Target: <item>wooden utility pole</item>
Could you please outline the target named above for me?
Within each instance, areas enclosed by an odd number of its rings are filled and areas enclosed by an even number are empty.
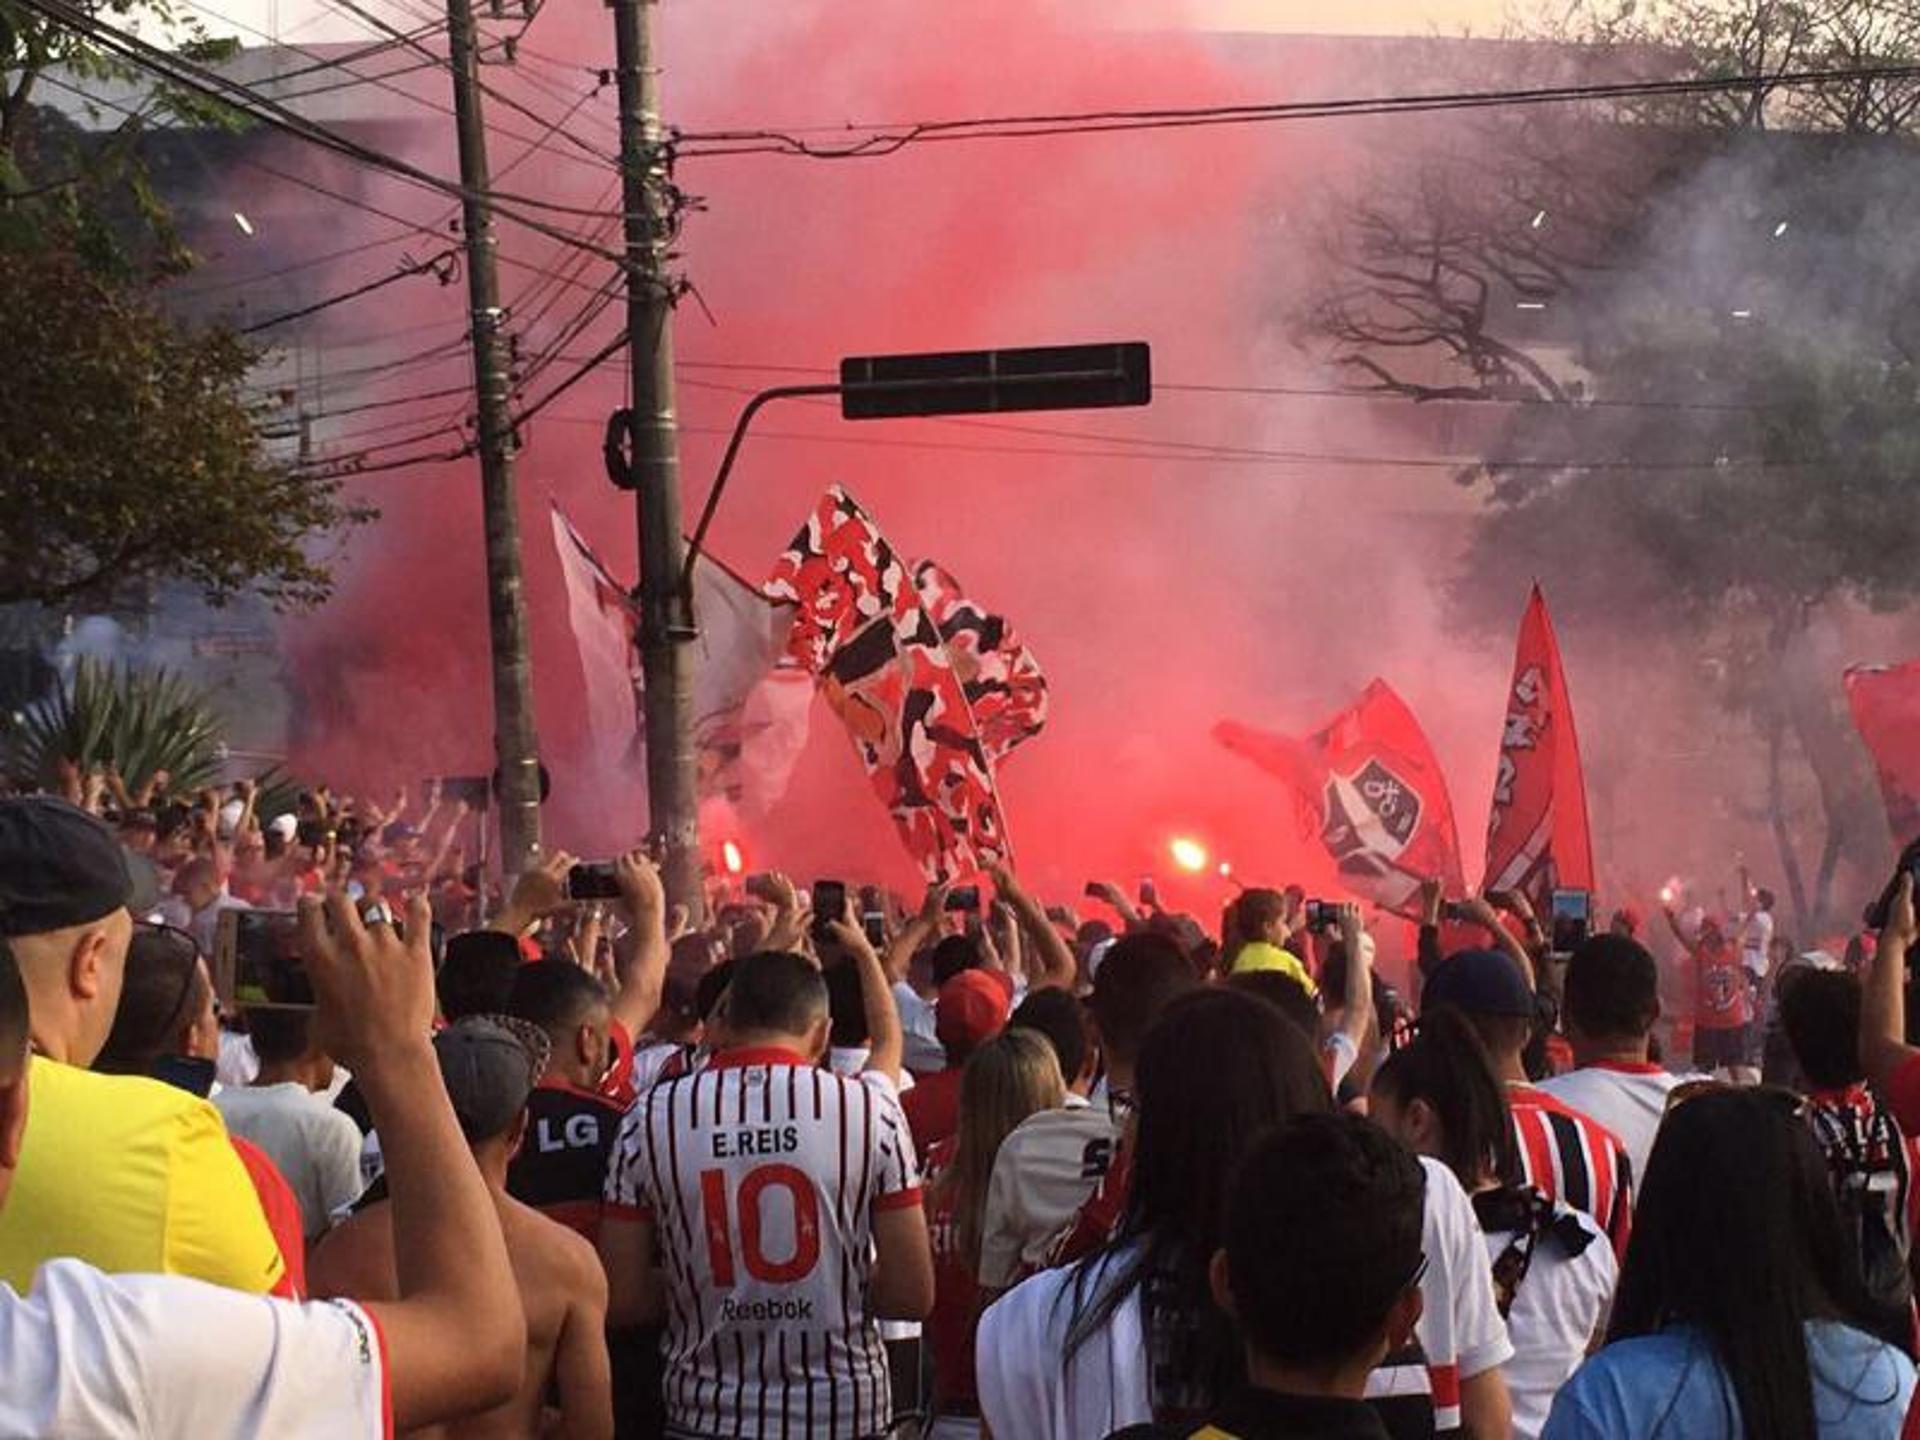
[[[449,58],[453,76],[470,310],[486,551],[496,763],[495,787],[501,831],[504,874],[514,877],[540,849],[540,790],[529,634],[526,614],[514,470],[515,439],[509,405],[510,388],[489,190],[490,178],[480,92],[475,22],[466,0],[448,0]]]
[[[680,584],[684,559],[673,368],[672,307],[675,296],[666,270],[674,215],[666,148],[659,116],[658,71],[651,52],[651,0],[610,0],[615,29],[632,404],[627,414],[629,482],[635,492],[639,538],[641,631],[646,755],[652,837],[665,845],[663,872],[669,901],[687,906],[697,924],[703,912],[702,866],[698,832],[697,764],[693,733],[693,619],[690,592]]]

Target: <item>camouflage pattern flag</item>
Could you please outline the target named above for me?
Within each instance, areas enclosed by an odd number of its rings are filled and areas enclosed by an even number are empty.
[[[1214,727],[1214,739],[1288,785],[1350,889],[1388,911],[1411,915],[1417,910],[1419,885],[1426,877],[1438,877],[1455,895],[1461,891],[1462,875],[1454,817],[1444,777],[1430,745],[1410,709],[1383,679],[1375,679],[1356,701],[1304,740],[1277,735],[1225,721]]]
[[[1535,583],[1522,619],[1511,686],[1508,693],[1489,827],[1484,889],[1524,891],[1537,914],[1546,915],[1553,888],[1593,890],[1594,872],[1584,782],[1573,715],[1557,643],[1540,587]]]
[[[907,849],[931,881],[949,879],[1007,859],[1007,843],[992,768],[946,645],[922,604],[907,568],[864,510],[837,485],[825,493],[763,587],[766,598],[796,606],[786,653],[811,673],[845,726]]]
[[[1049,706],[1048,682],[1034,657],[1004,617],[989,613],[966,597],[955,577],[932,560],[923,560],[915,567],[914,578],[921,602],[939,631],[970,706],[983,748],[996,767],[1014,748],[1037,735],[1046,723]]]
[[[1894,666],[1861,666],[1848,669],[1843,679],[1854,722],[1873,759],[1893,835],[1901,845],[1920,834],[1920,661]]]

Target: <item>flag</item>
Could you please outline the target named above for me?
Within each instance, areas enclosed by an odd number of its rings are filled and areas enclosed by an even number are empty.
[[[1216,741],[1284,782],[1294,791],[1304,822],[1314,829],[1351,890],[1390,912],[1412,913],[1421,881],[1436,876],[1455,894],[1462,884],[1457,835],[1450,797],[1438,762],[1412,711],[1383,679],[1375,679],[1355,702],[1305,739],[1275,735],[1228,721],[1215,726]]]
[[[551,507],[552,532],[566,594],[568,617],[583,674],[588,728],[596,749],[605,754],[624,754],[635,731],[639,677],[634,638],[638,624],[637,607],[556,502]]]
[[[1048,684],[1036,660],[1005,618],[988,612],[965,597],[957,578],[933,561],[924,559],[914,569],[914,580],[922,604],[940,634],[967,698],[981,742],[996,767],[1014,748],[1037,735],[1046,723],[1049,706]]]
[[[768,598],[795,606],[786,654],[813,675],[848,730],[877,794],[886,806],[907,849],[930,879],[943,880],[1006,859],[1007,847],[991,762],[978,734],[959,676],[903,562],[863,509],[838,486],[829,488],[777,564],[763,591]]]
[[[1552,889],[1558,888],[1593,890],[1594,875],[1585,791],[1574,719],[1558,648],[1541,589],[1534,585],[1520,627],[1512,683],[1508,693],[1488,835],[1485,889],[1524,891],[1538,914],[1546,916]]]
[[[1843,680],[1855,725],[1872,756],[1892,831],[1901,844],[1920,834],[1920,661],[1894,666],[1863,666],[1847,669]]]

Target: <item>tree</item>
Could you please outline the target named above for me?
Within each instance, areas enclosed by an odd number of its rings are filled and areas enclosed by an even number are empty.
[[[1502,402],[1481,462],[1459,476],[1487,500],[1454,602],[1471,618],[1496,623],[1483,577],[1510,572],[1516,556],[1550,579],[1560,613],[1691,634],[1725,704],[1748,719],[1767,756],[1767,812],[1801,926],[1829,920],[1833,874],[1844,857],[1869,870],[1883,859],[1886,830],[1840,705],[1838,677],[1809,662],[1809,640],[1823,615],[1844,604],[1899,607],[1920,591],[1910,479],[1920,458],[1920,272],[1902,249],[1919,212],[1920,155],[1908,137],[1920,105],[1914,81],[1866,79],[1789,87],[1778,78],[1793,71],[1910,63],[1920,50],[1915,7],[1868,1],[1670,0],[1653,5],[1581,6],[1528,59],[1556,81],[1654,75],[1767,77],[1729,92],[1572,109],[1495,111],[1443,128],[1383,164],[1362,195],[1337,209],[1325,246],[1339,276],[1308,313],[1308,331],[1371,388],[1419,399]],[[1810,878],[1787,824],[1783,770],[1795,748],[1813,774],[1827,828]],[[1511,624],[1503,591],[1496,622]]]
[[[138,81],[134,68],[11,0],[0,0],[0,312],[9,315],[8,383],[0,389],[0,504],[9,519],[0,540],[0,603],[34,601],[60,608],[110,604],[148,582],[182,579],[217,601],[253,586],[279,606],[311,606],[329,594],[330,570],[312,542],[372,518],[374,512],[344,500],[339,483],[286,465],[268,454],[244,383],[257,354],[224,325],[194,325],[167,312],[156,285],[193,263],[140,165],[139,138],[147,122],[233,126],[232,114],[184,91],[152,85],[117,129],[87,132],[33,103],[45,85],[83,80]],[[138,5],[194,59],[218,59],[233,46],[211,39],[168,6]],[[132,0],[104,0],[88,8],[123,20],[137,8]]]

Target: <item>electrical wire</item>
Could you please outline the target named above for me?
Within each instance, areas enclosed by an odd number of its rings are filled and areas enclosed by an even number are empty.
[[[1515,89],[1151,109],[978,117],[843,127],[873,132],[839,146],[824,146],[802,139],[803,130],[755,129],[674,132],[678,159],[737,155],[768,154],[832,160],[883,157],[920,143],[1128,132],[1365,116],[1407,114],[1604,100],[1645,99],[1880,80],[1901,81],[1920,78],[1920,65],[1882,65],[1778,73],[1617,82]]]
[[[291,311],[239,328],[238,334],[249,335],[309,316],[377,291],[400,280],[426,274],[436,274],[443,286],[450,283],[453,273],[450,262],[457,262],[461,254],[459,248],[451,248],[421,261],[406,261],[399,269],[388,275]]]

